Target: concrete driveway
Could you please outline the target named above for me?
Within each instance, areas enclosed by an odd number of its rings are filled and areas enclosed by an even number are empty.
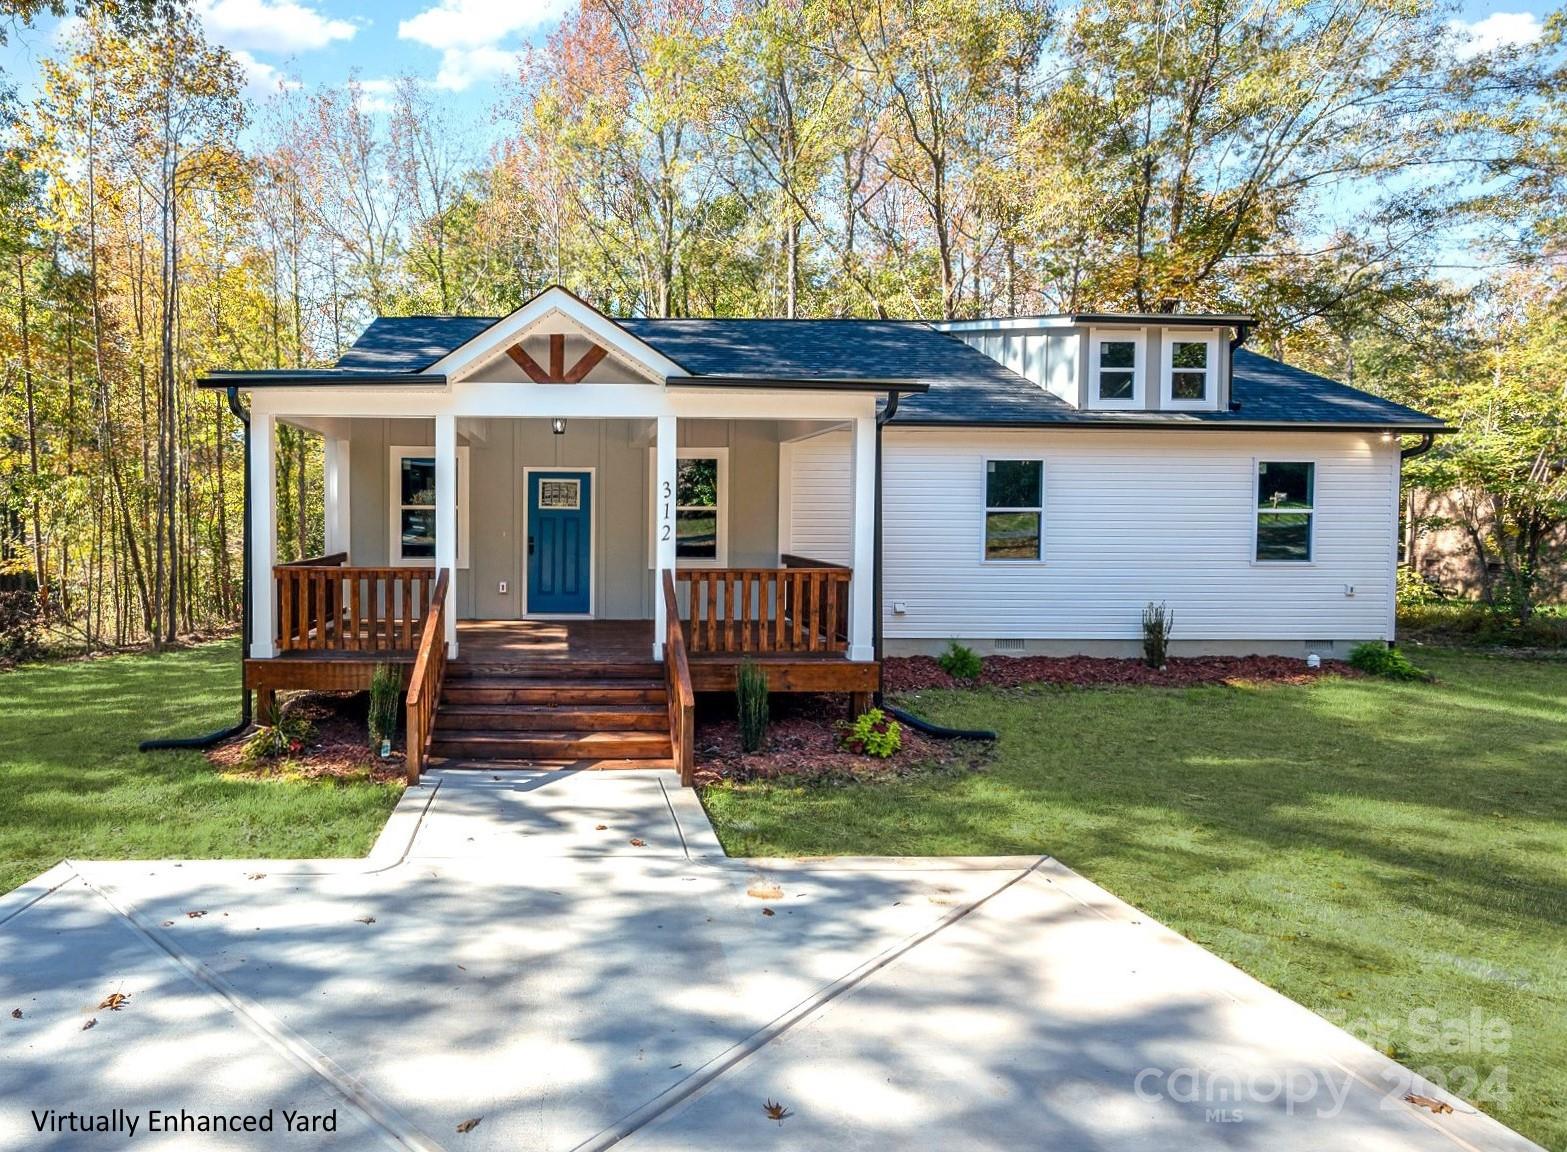
[[[134,1148],[801,1150],[1357,1149],[1520,1149],[1536,1147],[1048,859],[746,861],[725,859],[695,799],[656,774],[448,774],[410,790],[367,861],[65,863],[0,901],[0,1148],[73,1150],[124,1147],[134,1119]],[[184,1112],[271,1124],[271,1132],[149,1132],[156,1115]],[[1451,1102],[1454,1112],[1434,1115],[1402,1100],[1411,1089]],[[63,1115],[102,1117],[120,1130],[82,1134]],[[285,1131],[318,1116],[313,1132]]]

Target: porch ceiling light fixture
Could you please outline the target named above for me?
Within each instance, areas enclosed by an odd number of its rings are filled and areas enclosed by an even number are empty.
[[[552,418],[551,425],[552,432],[556,435],[562,435],[566,432],[567,420],[564,418]]]

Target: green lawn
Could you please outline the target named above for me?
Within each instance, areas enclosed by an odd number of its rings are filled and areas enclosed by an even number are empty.
[[[399,785],[224,778],[196,751],[138,753],[137,742],[150,737],[195,735],[231,723],[238,714],[238,649],[231,641],[156,656],[131,655],[86,661],[33,665],[0,674],[0,890],[6,892],[67,856],[87,858],[357,856],[367,852],[401,793]]]
[[[1441,677],[1435,685],[1330,679],[1307,687],[933,692],[905,702],[936,721],[1000,732],[995,759],[984,772],[845,786],[723,785],[705,792],[706,805],[730,854],[1050,854],[1301,1003],[1356,1030],[1407,1064],[1447,1072],[1450,1086],[1551,1150],[1567,1145],[1567,663],[1420,650],[1413,656]],[[1511,1033],[1506,1052],[1432,1052],[1428,1014],[1442,1021],[1504,1020]],[[1482,1083],[1502,1069],[1508,1095],[1476,1086],[1465,1067]]]

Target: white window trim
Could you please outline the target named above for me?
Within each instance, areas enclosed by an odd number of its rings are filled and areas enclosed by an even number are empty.
[[[724,568],[728,566],[730,492],[729,487],[729,447],[713,447],[683,446],[676,449],[676,468],[678,473],[679,461],[689,459],[717,459],[718,472],[717,545],[715,560],[676,559],[676,568]],[[649,450],[648,489],[649,497],[647,543],[647,566],[651,571],[656,565],[655,526],[658,520],[653,503],[656,498],[656,448]],[[671,520],[678,525],[678,518]]]
[[[1252,566],[1298,568],[1314,566],[1317,561],[1316,531],[1318,520],[1318,501],[1319,463],[1314,457],[1254,457],[1252,461],[1250,562]],[[1276,513],[1264,510],[1260,504],[1260,467],[1262,463],[1303,463],[1312,465],[1312,502],[1309,508],[1281,510]],[[1305,560],[1263,559],[1258,558],[1258,526],[1261,516],[1294,513],[1309,513],[1308,551],[1310,556]]]
[[[980,468],[979,560],[981,564],[1009,567],[1044,564],[1046,553],[1046,459],[1041,454],[1016,453],[1004,455],[988,455],[982,458]],[[1038,555],[1031,559],[990,558],[987,554],[987,519],[990,512],[1037,512],[1040,518],[1039,545]],[[1040,466],[1040,502],[1038,507],[990,507],[987,492],[989,467],[992,462],[1037,462]]]
[[[1087,408],[1107,410],[1135,410],[1146,408],[1146,328],[1128,328],[1124,329],[1089,329],[1088,353]],[[1129,399],[1102,399],[1099,394],[1100,376],[1100,348],[1103,343],[1128,341],[1134,343],[1133,396]]]
[[[1215,410],[1217,406],[1219,351],[1219,334],[1217,329],[1166,329],[1161,340],[1161,408],[1173,410]],[[1190,343],[1206,343],[1207,349],[1204,396],[1201,400],[1178,399],[1173,396],[1173,346],[1175,342]],[[1195,369],[1182,369],[1188,373]]]
[[[434,458],[434,446],[393,446],[389,448],[389,567],[435,567],[435,558],[404,558],[401,554],[401,461],[406,458]],[[460,570],[470,567],[470,506],[471,472],[468,446],[458,446],[458,533],[457,566]]]

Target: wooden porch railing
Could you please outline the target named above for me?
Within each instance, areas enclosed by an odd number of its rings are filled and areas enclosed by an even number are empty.
[[[447,661],[445,618],[449,571],[442,568],[434,585],[431,610],[425,616],[406,697],[406,777],[409,784],[418,783],[425,763],[433,734],[436,709],[440,699]]]
[[[838,564],[771,568],[677,569],[674,576],[689,586],[689,643],[691,652],[826,653],[841,652],[847,649],[847,615],[851,570]]]
[[[666,610],[666,631],[664,643],[664,664],[672,754],[682,787],[689,787],[693,785],[694,697],[685,640],[679,610],[675,584],[672,574],[664,570],[662,591]]]
[[[277,647],[279,651],[379,651],[412,653],[431,604],[435,573],[426,568],[342,566],[343,553],[313,561],[276,565],[273,571],[277,590]]]

